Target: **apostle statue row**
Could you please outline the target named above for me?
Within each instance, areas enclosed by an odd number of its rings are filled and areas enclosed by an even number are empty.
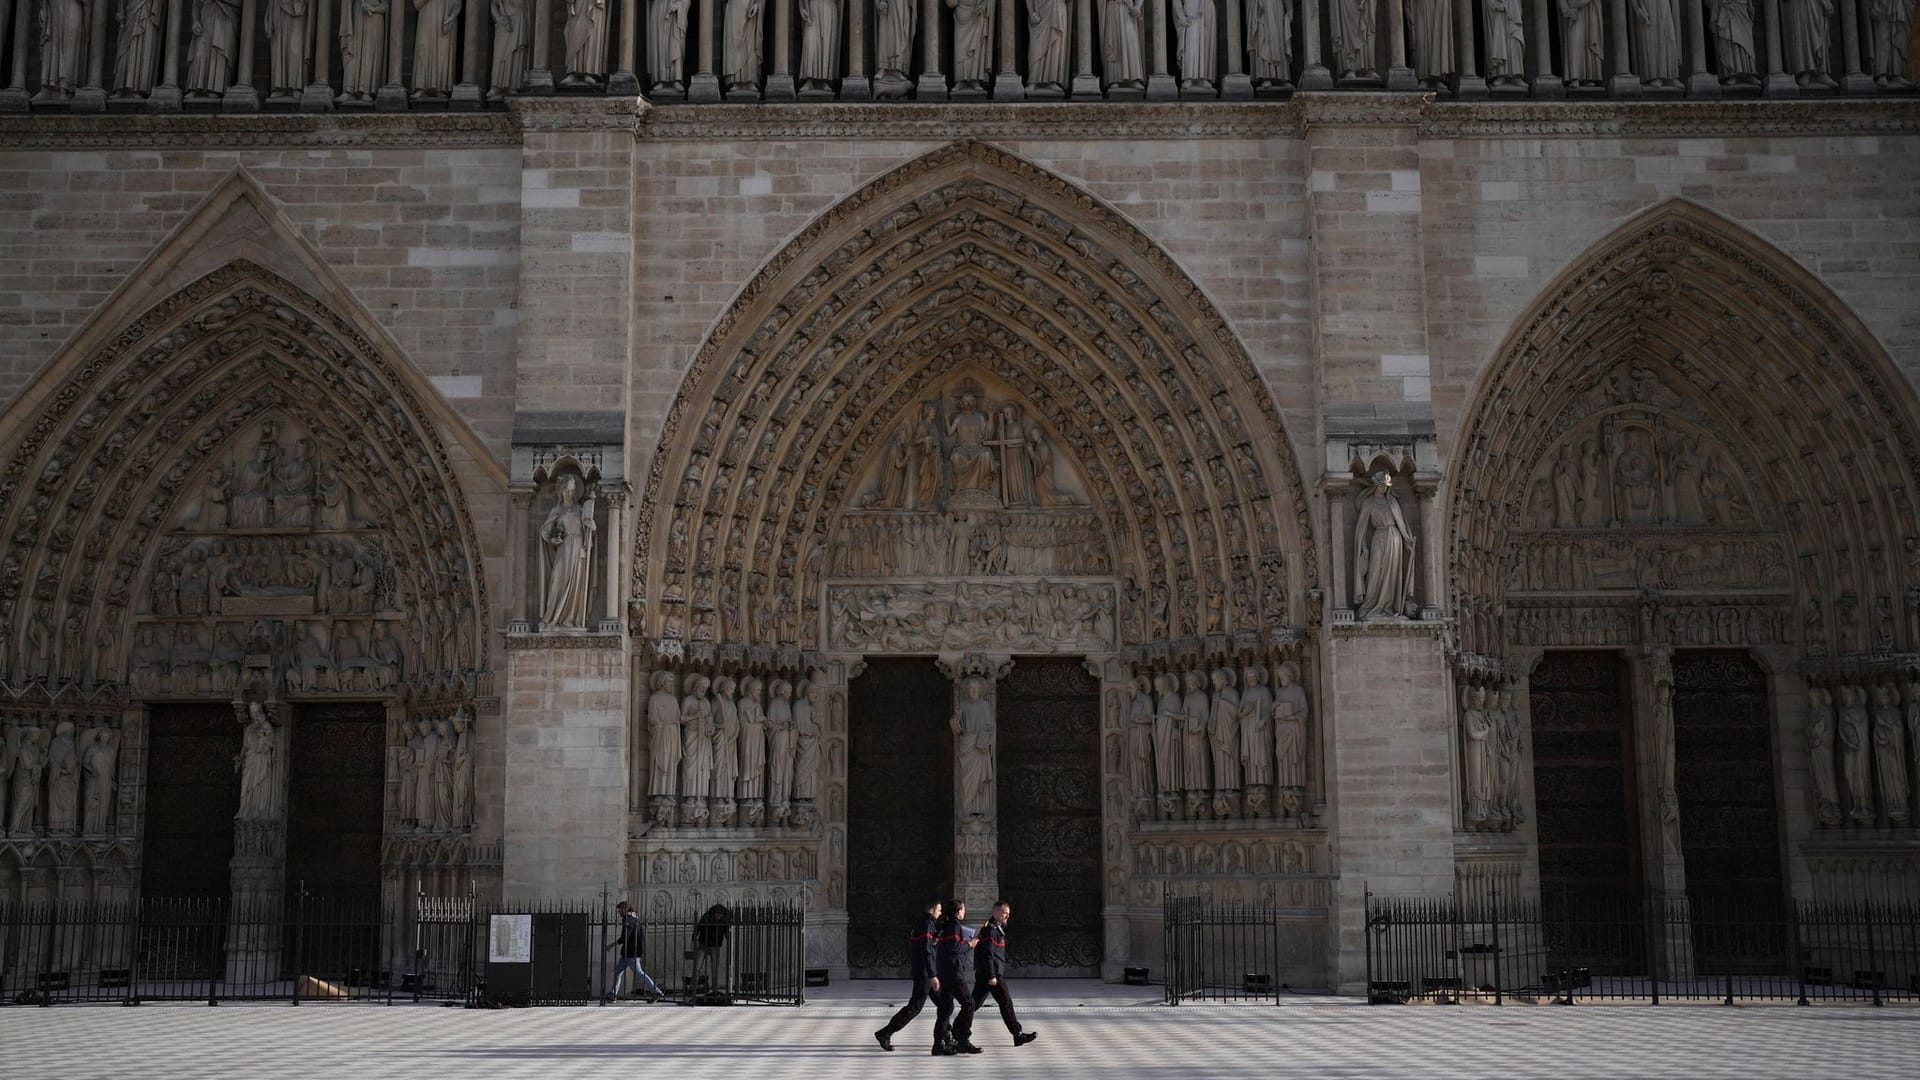
[[[77,720],[57,714],[42,716],[16,714],[0,719],[0,834],[14,838],[105,837],[112,834],[121,732],[111,719]]]
[[[1808,690],[1806,735],[1817,820],[1821,828],[1906,828],[1914,822],[1912,802],[1920,775],[1920,681],[1908,680],[1903,686],[1894,682],[1816,686]]]
[[[760,826],[808,828],[814,825],[821,772],[821,730],[808,678],[789,679],[778,676],[685,673],[664,670],[653,673],[646,709],[649,761],[648,808],[655,824],[699,827]]]
[[[395,813],[401,829],[421,833],[461,832],[473,823],[474,754],[472,720],[463,708],[450,715],[437,718],[419,716],[401,724],[400,739],[392,746],[390,778],[396,789]]]
[[[1467,685],[1460,690],[1460,740],[1464,821],[1467,831],[1511,832],[1525,820],[1521,797],[1522,720],[1513,690],[1501,686]]]
[[[1272,818],[1301,819],[1311,810],[1306,797],[1311,708],[1297,663],[1250,661],[1241,666],[1226,664],[1136,674],[1127,728],[1134,820],[1187,821]]]
[[[1770,73],[1809,93],[1835,90],[1843,77],[1850,92],[1909,90],[1913,5],[1905,0],[1702,0],[1698,15],[1679,0],[1223,0],[1001,0],[512,0],[262,0],[257,6],[236,0],[0,0],[0,31],[11,21],[11,49],[0,52],[9,74],[0,109],[47,105],[100,110],[109,100],[167,109],[198,100],[254,108],[250,72],[257,44],[269,57],[266,103],[299,108],[440,106],[494,100],[519,90],[644,90],[662,100],[683,100],[697,83],[712,89],[694,100],[857,97],[986,98],[1138,97],[1153,83],[1167,96],[1204,97],[1339,86],[1452,89],[1465,78],[1518,92],[1541,82],[1600,89],[1617,83],[1690,93],[1689,76],[1732,87],[1758,87]],[[1689,54],[1682,26],[1697,18],[1712,55],[1710,75]],[[537,32],[561,4],[559,41]],[[1528,45],[1547,19],[1555,25],[1549,48]],[[634,22],[634,34],[609,35],[621,18]],[[1866,50],[1844,41],[1857,21]],[[1404,19],[1405,35],[1383,32],[1393,19]],[[1770,24],[1780,47],[1762,50]],[[1415,82],[1393,83],[1386,75],[1402,70]],[[999,20],[1013,20],[1015,33],[996,32]]]

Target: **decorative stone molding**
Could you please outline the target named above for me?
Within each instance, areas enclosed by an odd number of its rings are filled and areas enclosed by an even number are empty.
[[[634,132],[653,107],[642,97],[558,96],[512,96],[507,101],[509,116],[521,132]]]
[[[434,113],[315,116],[291,115],[82,115],[41,113],[28,116],[0,116],[0,143],[12,149],[215,149],[335,147],[344,148],[418,148],[519,147],[526,129],[513,117],[498,113]]]
[[[1421,138],[1572,138],[1643,137],[1810,136],[1905,134],[1920,132],[1920,100],[1824,100],[1794,101],[1720,101],[1686,102],[1630,101],[1591,102],[1429,103],[1419,117]]]
[[[696,358],[665,424],[638,511],[631,615],[638,633],[690,641],[733,639],[809,644],[817,632],[827,541],[889,429],[874,420],[913,414],[937,393],[979,372],[1019,396],[1044,435],[1084,470],[1090,500],[1115,542],[1122,642],[1300,623],[1303,591],[1318,578],[1304,492],[1270,395],[1219,315],[1160,248],[1117,215],[1062,180],[1000,150],[969,141],[948,146],[875,180],[812,224],[751,282]],[[943,455],[965,441],[957,429],[944,432]],[[1258,581],[1258,590],[1226,588],[1229,581]],[[935,358],[908,368],[904,355]]]
[[[1219,138],[1290,137],[1300,132],[1300,109],[1289,104],[1233,103],[1128,105],[1124,104],[922,104],[893,104],[657,106],[639,119],[639,138],[661,140],[855,138],[946,140],[957,138]]]
[[[970,648],[998,648],[1029,652],[1101,652],[1115,648],[1114,586],[1042,579],[1031,581],[974,581],[837,585],[828,586],[826,642],[829,649],[889,653],[931,653]]]
[[[621,633],[523,634],[510,634],[504,636],[504,647],[510,651],[554,649],[573,650],[608,649],[624,649],[628,640]]]

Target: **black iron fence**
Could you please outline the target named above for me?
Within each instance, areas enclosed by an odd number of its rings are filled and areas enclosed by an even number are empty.
[[[89,1002],[199,1001],[378,1002],[433,1000],[477,1005],[598,1003],[611,998],[617,973],[619,926],[609,901],[487,905],[469,897],[294,896],[146,898],[117,902],[0,905],[0,1005],[46,1005]],[[665,999],[690,1003],[804,1003],[804,915],[793,905],[727,908],[725,935],[706,929],[701,913],[660,913],[643,919],[647,948],[642,963]],[[696,949],[699,940],[720,942],[711,949]]]
[[[1500,1004],[1510,1001],[1573,1004],[1581,999],[1637,1002],[1844,1001],[1879,1004],[1920,1000],[1920,903],[1851,902],[1791,903],[1749,896],[1676,896],[1644,900],[1583,894],[1509,898],[1491,890],[1484,895],[1438,899],[1366,896],[1368,998],[1376,1003],[1451,1002],[1472,998]]]
[[[1207,897],[1180,897],[1167,890],[1163,897],[1163,950],[1165,1002],[1171,1006],[1190,1001],[1271,1001],[1277,1004],[1303,977],[1316,983],[1325,958],[1316,947],[1328,911],[1331,879],[1315,876],[1292,876],[1276,881],[1274,903],[1223,903]]]

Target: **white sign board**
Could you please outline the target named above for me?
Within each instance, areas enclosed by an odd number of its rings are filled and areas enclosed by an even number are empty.
[[[530,963],[532,927],[533,916],[529,914],[492,914],[490,918],[488,959],[490,963]]]

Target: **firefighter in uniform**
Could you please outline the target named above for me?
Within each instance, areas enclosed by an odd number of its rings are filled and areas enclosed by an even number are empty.
[[[977,938],[964,923],[966,911],[964,903],[956,899],[950,903],[947,917],[939,926],[936,972],[939,984],[933,995],[936,1012],[935,1043],[932,1052],[935,1056],[982,1053],[981,1049],[971,1043],[970,1034],[975,1005],[966,980],[971,950],[977,943]]]
[[[1006,982],[1006,924],[1010,917],[1010,906],[1006,900],[999,900],[994,906],[979,934],[979,942],[974,952],[976,980],[972,992],[977,1008],[989,995],[996,1001],[1003,1021],[1012,1035],[1016,1047],[1025,1045],[1037,1039],[1037,1032],[1025,1031],[1017,1017]]]
[[[903,1029],[921,1012],[931,992],[937,992],[941,984],[936,975],[936,952],[939,921],[943,908],[941,901],[935,898],[928,905],[909,937],[908,954],[912,986],[909,1000],[893,1017],[886,1026],[873,1034],[883,1050],[892,1051],[891,1036]]]

